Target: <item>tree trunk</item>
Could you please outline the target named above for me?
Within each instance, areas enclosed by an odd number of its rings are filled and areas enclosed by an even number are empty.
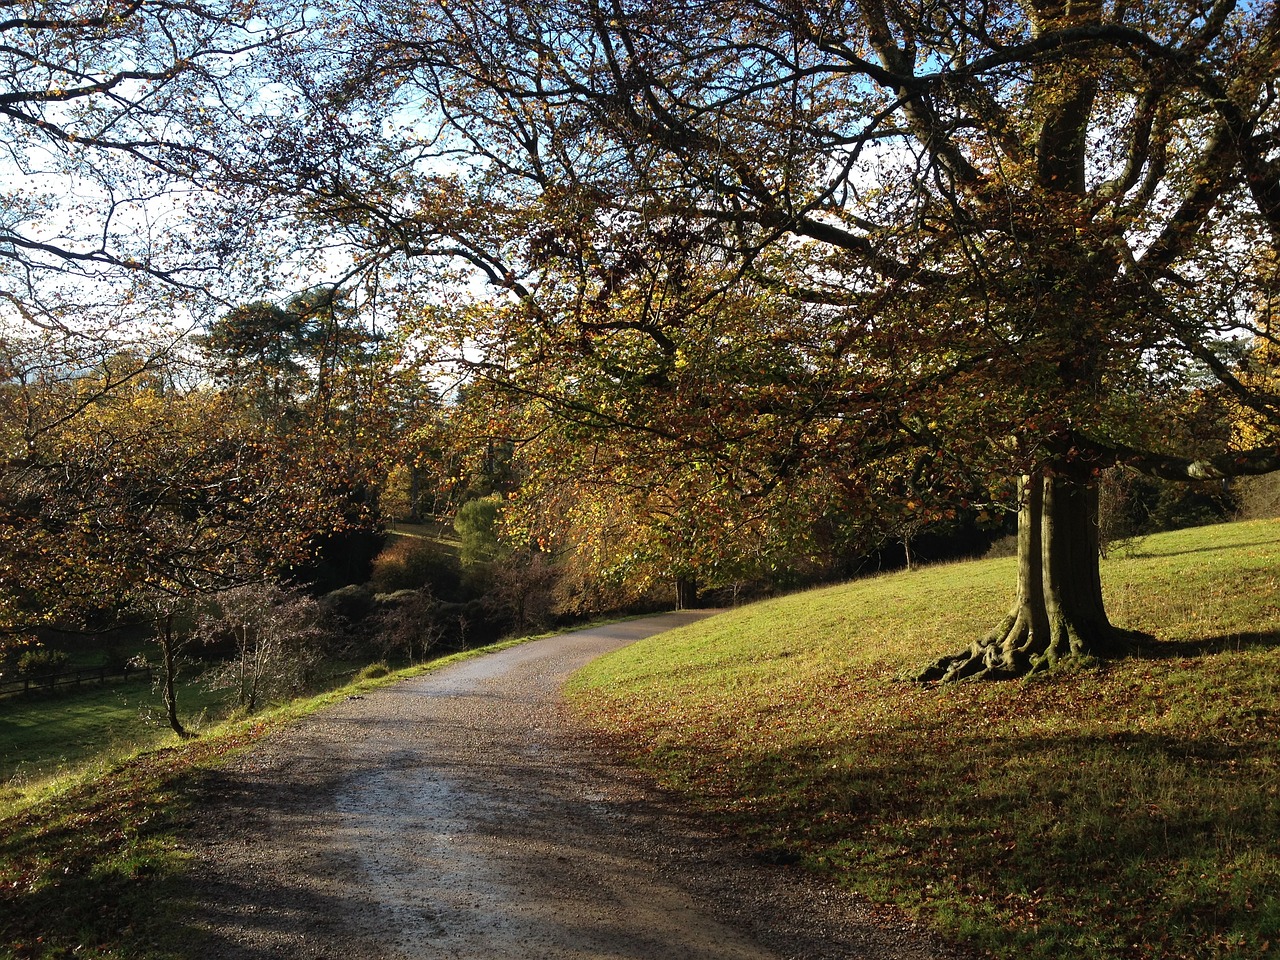
[[[680,611],[697,608],[698,603],[698,590],[696,578],[689,576],[676,577],[676,610]]]
[[[1021,478],[1018,536],[1017,590],[1012,608],[996,629],[962,653],[944,657],[917,674],[920,681],[1015,677],[1047,669],[1070,657],[1080,661],[1120,655],[1128,649],[1128,635],[1109,624],[1102,596],[1099,562],[1097,481],[1090,475],[1052,473]]]
[[[178,736],[186,738],[190,735],[180,722],[177,711],[175,685],[176,659],[173,630],[174,615],[169,613],[164,616],[160,640],[164,672],[163,681],[163,698],[169,725]]]
[[[415,461],[410,464],[409,468],[410,478],[409,501],[408,519],[412,522],[418,523],[422,521],[422,514],[420,507],[422,496],[422,471]]]
[[[1022,478],[1020,485],[1017,594],[1012,609],[995,630],[960,654],[943,658],[919,673],[920,680],[1012,677],[1047,669],[1068,658],[1086,659],[1114,655],[1124,646],[1125,635],[1114,629],[1106,616],[1100,582],[1097,480],[1090,467],[1061,462],[1053,469]],[[1034,90],[1053,90],[1036,105],[1039,129],[1035,139],[1038,181],[1046,193],[1069,201],[1085,196],[1089,120],[1095,105],[1097,83],[1090,72],[1069,58],[1054,58],[1034,67]],[[1057,247],[1059,256],[1045,258],[1041,279],[1082,302],[1075,304],[1055,302],[1053,322],[1080,327],[1069,340],[1073,347],[1059,359],[1059,375],[1064,386],[1076,390],[1097,380],[1094,351],[1076,346],[1088,342],[1086,305],[1096,292],[1080,280],[1091,276],[1090,259],[1077,245],[1066,223],[1057,239],[1046,235],[1046,251]],[[1101,3],[1087,0],[1065,5],[1054,0],[1033,0],[1031,11],[1035,34],[1101,21]],[[1066,448],[1071,444],[1063,438],[1056,438]],[[1097,280],[1109,279],[1105,270]]]
[[[1112,626],[1106,614],[1101,585],[1098,513],[1099,496],[1097,478],[1073,479],[1059,474],[1045,479],[1042,518],[1042,544],[1045,609],[1049,627],[1049,645],[1042,658],[1048,667],[1064,658],[1110,657],[1122,654],[1127,648],[1124,635]]]

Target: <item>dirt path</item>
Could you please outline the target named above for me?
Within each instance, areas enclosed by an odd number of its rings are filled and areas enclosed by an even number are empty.
[[[350,700],[282,733],[210,782],[209,818],[201,831],[200,891],[193,927],[199,932],[198,956],[246,960],[272,958],[458,958],[462,960],[587,960],[771,960],[797,958],[938,960],[952,956],[902,919],[872,912],[851,896],[813,885],[785,867],[760,865],[674,808],[577,732],[562,710],[559,691],[566,674],[595,656],[697,616],[673,614],[579,632],[508,649]]]

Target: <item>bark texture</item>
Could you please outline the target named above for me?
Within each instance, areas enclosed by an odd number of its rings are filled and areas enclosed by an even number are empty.
[[[696,609],[699,605],[699,590],[696,578],[687,576],[676,577],[675,585],[676,599],[676,610],[680,611]]]

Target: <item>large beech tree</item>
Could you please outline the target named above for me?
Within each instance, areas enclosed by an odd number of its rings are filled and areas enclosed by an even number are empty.
[[[822,4],[797,0],[453,0],[409,8],[382,2],[344,10],[322,52],[347,51],[345,66],[329,73],[314,59],[307,90],[327,122],[277,165],[310,215],[341,224],[371,270],[412,262],[463,260],[508,293],[515,306],[471,331],[470,356],[489,345],[488,365],[529,392],[558,395],[580,414],[588,375],[628,390],[598,421],[705,445],[718,431],[728,443],[757,445],[753,469],[766,487],[818,457],[910,462],[912,483],[1021,476],[1017,599],[994,631],[925,672],[926,677],[1005,676],[1045,667],[1067,656],[1113,656],[1129,641],[1107,618],[1098,573],[1096,476],[1116,461],[1166,477],[1221,477],[1280,468],[1280,448],[1214,449],[1179,425],[1186,370],[1204,371],[1243,407],[1270,424],[1280,415],[1275,389],[1238,374],[1217,346],[1236,334],[1275,342],[1268,312],[1280,226],[1280,108],[1276,105],[1280,17],[1277,4],[1211,0],[835,0]],[[704,430],[651,415],[643,399],[693,370],[710,371],[685,392],[687,416],[719,406],[726,415]],[[790,303],[783,323],[762,305],[759,329],[717,318],[727,299]]]

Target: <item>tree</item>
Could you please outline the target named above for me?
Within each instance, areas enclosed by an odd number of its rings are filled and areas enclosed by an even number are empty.
[[[74,629],[101,629],[128,623],[153,624],[164,661],[165,702],[170,725],[182,735],[173,682],[184,622],[203,598],[274,575],[283,577],[310,559],[319,539],[362,520],[349,514],[345,500],[332,495],[329,465],[320,460],[299,461],[292,450],[263,436],[226,396],[202,390],[161,392],[143,383],[103,392],[108,375],[88,375],[40,388],[85,395],[90,399],[11,454],[0,473],[0,633],[19,633],[45,624]]]
[[[220,383],[241,395],[273,429],[297,428],[299,420],[327,427],[367,413],[369,384],[362,382],[375,361],[378,336],[361,328],[353,311],[332,288],[315,288],[292,296],[283,306],[261,301],[234,308],[210,325],[209,332],[196,340]]]
[[[866,477],[808,471],[792,482],[744,496],[718,446],[706,452],[652,435],[640,443],[626,433],[587,430],[566,420],[561,409],[529,403],[521,424],[526,440],[516,445],[516,471],[521,483],[507,503],[502,524],[510,541],[554,558],[558,578],[558,609],[571,614],[597,613],[658,596],[674,596],[677,608],[697,607],[699,591],[799,585],[830,575],[841,558],[870,551],[885,532],[885,517],[867,501]]]
[[[753,417],[768,421],[748,462],[764,485],[798,475],[814,459],[902,457],[938,485],[1020,475],[1018,593],[1007,618],[969,650],[938,662],[924,677],[1007,676],[1050,666],[1062,658],[1118,655],[1131,640],[1108,621],[1099,581],[1096,477],[1116,461],[1167,478],[1226,476],[1277,469],[1280,447],[1214,449],[1175,428],[1189,363],[1270,424],[1280,415],[1275,389],[1238,377],[1218,346],[1237,332],[1276,341],[1257,306],[1280,235],[1280,167],[1274,63],[1280,44],[1280,7],[1172,0],[1130,4],[945,0],[935,3],[674,2],[458,0],[403,16],[384,8],[343,11],[344,34],[354,45],[324,116],[398,115],[426,103],[404,138],[361,153],[344,140],[341,178],[309,159],[290,172],[305,214],[340,222],[374,265],[459,257],[511,297],[505,324],[476,327],[474,350],[490,346],[486,370],[586,417],[581,371],[629,388],[630,407],[595,407],[596,425],[706,443],[710,435],[653,422],[645,397],[670,394],[677,371],[741,361],[723,388],[708,374],[683,408],[690,416],[733,397],[736,451]],[[754,332],[738,319],[731,303],[790,303]]]
[[[306,344],[305,318],[300,311],[266,302],[258,302],[233,309],[212,324],[207,334],[198,337],[196,341],[217,380],[224,388],[242,395],[268,426],[279,429],[286,420],[297,419],[300,399],[309,388],[309,377],[305,366]]]
[[[376,548],[374,516],[378,484],[385,481],[388,465],[403,456],[418,418],[406,417],[404,408],[421,398],[421,383],[412,377],[405,350],[382,335],[366,307],[342,292],[322,285],[287,298],[283,304],[260,300],[231,309],[210,325],[207,333],[194,338],[214,380],[274,442],[291,450],[291,455],[327,476],[325,493],[335,504],[343,503],[349,522],[318,545],[312,580],[335,588],[365,578]]]
[[[459,507],[453,526],[461,539],[461,561],[464,567],[482,566],[496,560],[503,549],[499,539],[498,519],[502,506],[501,498],[494,495],[468,501]]]
[[[261,696],[282,694],[296,695],[303,690],[317,659],[316,646],[323,633],[319,603],[314,598],[272,583],[253,583],[231,588],[213,596],[201,618],[199,631],[206,642],[216,643],[228,634],[234,643],[235,655],[218,669],[213,670],[207,680],[213,689],[236,689],[239,704],[248,714],[256,711]]]
[[[171,391],[185,325],[194,324],[215,299],[244,278],[230,267],[267,268],[270,258],[253,249],[261,221],[215,188],[213,181],[253,163],[261,80],[253,68],[268,43],[290,29],[288,6],[250,2],[137,0],[90,5],[54,0],[10,4],[0,22],[0,126],[3,130],[4,217],[0,218],[0,569],[0,632],[46,623],[72,625],[141,616],[158,624],[170,669],[177,596],[218,575],[232,576],[233,561],[263,462],[235,436],[226,410],[204,397]],[[232,493],[237,469],[248,464],[243,488]],[[166,690],[171,722],[179,729],[170,683]]]

